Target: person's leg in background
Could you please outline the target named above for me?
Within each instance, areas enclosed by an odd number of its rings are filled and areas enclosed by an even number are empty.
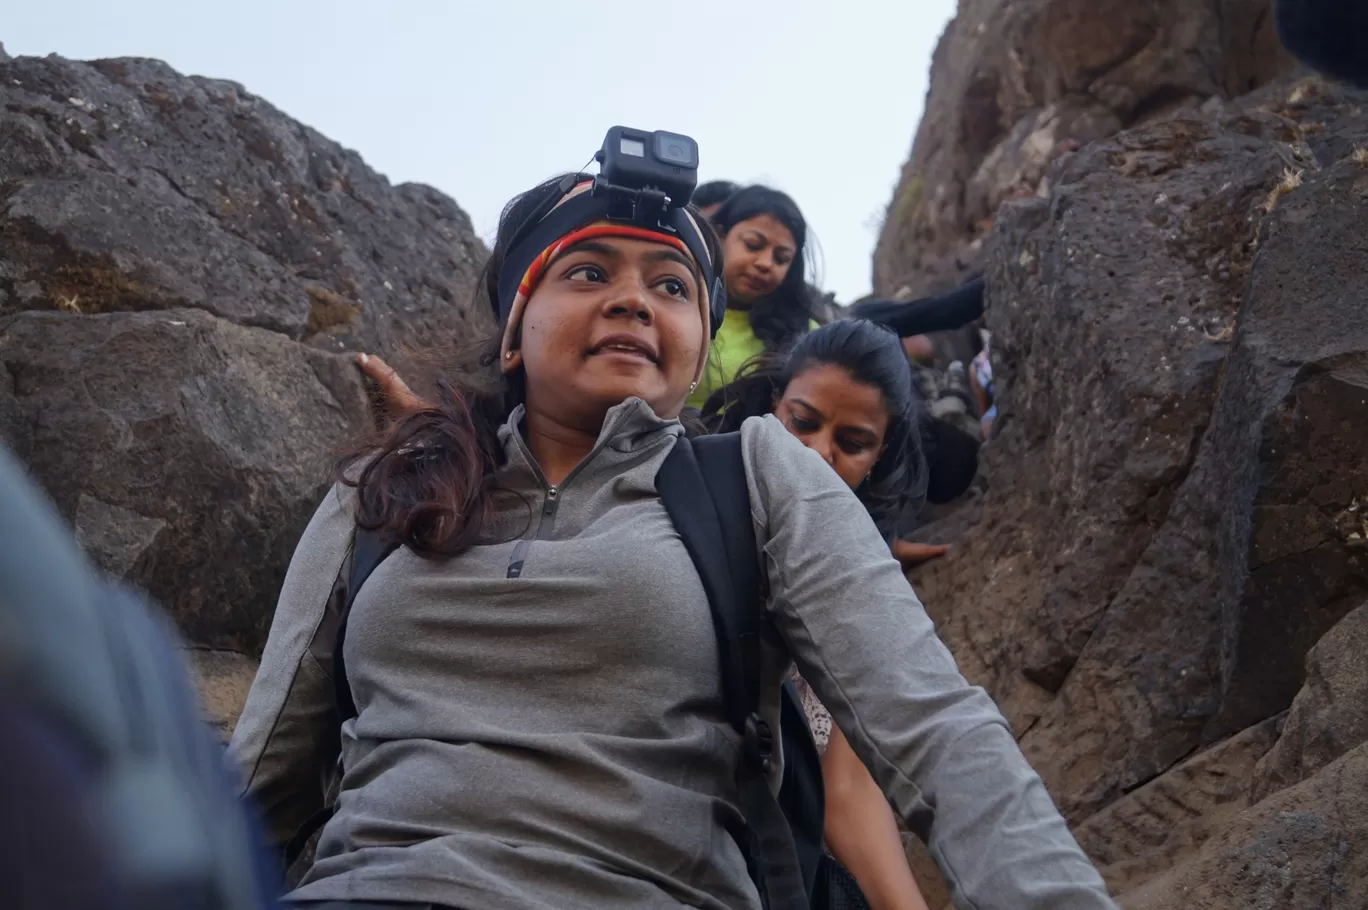
[[[1361,0],[1276,0],[1274,13],[1277,32],[1285,47],[1303,63],[1329,76],[1346,81],[1359,87],[1368,87],[1368,4]]]

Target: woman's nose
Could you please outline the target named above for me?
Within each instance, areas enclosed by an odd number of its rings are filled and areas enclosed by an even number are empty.
[[[615,288],[607,298],[605,310],[608,316],[630,316],[649,324],[654,319],[648,292],[640,281],[628,281]]]
[[[825,462],[834,467],[834,446],[829,435],[823,431],[802,437],[804,444],[821,456]]]

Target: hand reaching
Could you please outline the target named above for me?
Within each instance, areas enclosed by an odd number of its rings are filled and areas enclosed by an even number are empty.
[[[379,402],[392,418],[396,419],[429,406],[427,402],[413,392],[396,371],[378,356],[362,353],[357,355],[356,362],[363,374],[375,382],[378,390]]]
[[[898,539],[893,542],[892,547],[893,555],[902,565],[905,570],[945,555],[950,549],[949,545],[933,545]]]

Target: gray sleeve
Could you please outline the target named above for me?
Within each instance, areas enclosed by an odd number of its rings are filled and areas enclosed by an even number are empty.
[[[305,821],[324,804],[324,793],[341,748],[332,677],[332,656],[354,529],[354,490],[338,485],[324,497],[296,548],[278,600],[263,658],[229,745],[229,757],[244,779],[244,795],[262,815],[270,842],[279,848],[288,842]]]
[[[930,850],[951,888],[956,907],[977,910],[1115,910],[1104,883],[1071,834],[1036,773],[1029,767],[996,705],[982,689],[968,684],[862,505],[828,465],[791,436],[775,418],[747,420],[742,431],[751,502],[771,588],[773,620],[799,668],[891,802],[915,832],[930,836]]]

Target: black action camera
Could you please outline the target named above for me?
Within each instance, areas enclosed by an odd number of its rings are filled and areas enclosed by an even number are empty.
[[[691,137],[664,131],[649,132],[615,125],[608,132],[602,147],[595,157],[600,165],[599,180],[611,188],[637,192],[654,191],[668,198],[667,208],[681,208],[688,203],[697,184],[699,157],[697,144]]]
[[[501,319],[509,316],[522,280],[535,258],[573,230],[602,221],[626,223],[645,230],[666,234],[679,239],[693,256],[708,294],[712,333],[716,333],[726,312],[726,294],[709,244],[711,235],[703,219],[694,219],[686,209],[697,184],[699,158],[698,145],[691,137],[663,131],[650,132],[614,125],[594,159],[601,165],[589,192],[569,195],[586,177],[580,173],[567,175],[559,185],[560,196],[551,198],[520,227],[500,268],[497,311]]]

